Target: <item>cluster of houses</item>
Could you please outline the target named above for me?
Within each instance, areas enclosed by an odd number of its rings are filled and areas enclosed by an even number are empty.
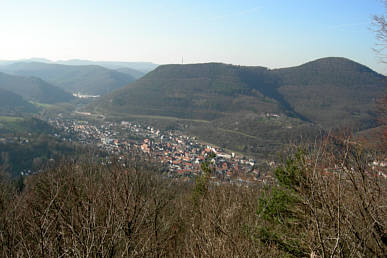
[[[115,154],[121,158],[129,151],[135,151],[140,152],[156,161],[161,163],[166,169],[166,174],[170,177],[182,177],[189,178],[197,176],[201,173],[200,164],[206,160],[213,163],[215,170],[212,176],[214,180],[242,183],[257,182],[264,182],[271,180],[271,176],[261,172],[258,168],[255,160],[246,158],[234,153],[229,153],[222,149],[201,143],[197,138],[185,135],[180,132],[171,130],[165,131],[161,131],[151,126],[144,125],[137,122],[123,121],[119,123],[113,122],[104,122],[92,123],[88,121],[69,119],[68,120],[56,118],[49,120],[50,124],[62,130],[64,134],[56,136],[69,140],[87,144],[93,144],[104,150],[111,154]],[[208,160],[212,152],[215,157]]]

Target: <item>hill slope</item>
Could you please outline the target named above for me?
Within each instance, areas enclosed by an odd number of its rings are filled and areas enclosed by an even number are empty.
[[[20,96],[12,92],[6,90],[0,89],[0,115],[16,115],[20,113],[32,113],[37,111],[36,107],[30,103],[26,101]]]
[[[38,78],[30,77],[16,76],[3,73],[0,72],[0,89],[6,90],[14,93],[21,96],[26,100],[30,100],[39,102],[53,104],[51,103],[65,102],[69,101],[74,98],[71,94],[67,93],[61,89],[54,86]]]
[[[120,73],[120,72],[93,65],[81,66],[64,65],[58,64],[53,64],[34,62],[28,63],[16,63],[6,66],[0,67],[3,71],[17,75],[30,76],[38,77],[59,87],[70,93],[76,92],[80,92],[84,94],[99,95],[105,94],[111,91],[125,86],[136,79],[128,74]]]

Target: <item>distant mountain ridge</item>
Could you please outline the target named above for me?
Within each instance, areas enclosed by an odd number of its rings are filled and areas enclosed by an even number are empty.
[[[158,65],[151,62],[136,62],[114,61],[96,61],[76,59],[53,61],[43,58],[28,58],[30,59],[10,60],[0,60],[0,65],[7,65],[15,63],[37,62],[44,63],[54,64],[75,65],[96,65],[115,70],[121,68],[129,68],[140,72],[144,74],[151,71],[155,69]]]
[[[59,61],[55,62],[59,64],[72,65],[96,65],[111,69],[128,68],[144,73],[144,74],[151,71],[155,69],[158,65],[151,62],[136,62],[114,61],[93,61],[87,60],[73,59],[71,60],[67,60]]]
[[[102,95],[124,86],[135,80],[133,76],[99,66],[93,65],[88,65],[86,66],[82,65],[78,66],[57,64],[34,62],[29,62],[27,63],[24,62],[20,63],[15,63],[3,66],[0,66],[0,71],[23,76],[32,76],[40,78],[70,93],[79,92],[84,94],[97,95]]]

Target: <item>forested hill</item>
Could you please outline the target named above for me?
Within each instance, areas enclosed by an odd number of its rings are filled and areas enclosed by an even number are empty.
[[[165,65],[159,67],[139,80],[103,98],[96,107],[100,112],[120,114],[124,113],[178,117],[183,118],[211,120],[227,116],[233,113],[250,112],[259,114],[264,112],[281,113],[304,121],[308,121],[328,127],[343,125],[360,126],[368,123],[374,119],[374,100],[382,95],[386,84],[386,77],[379,74],[360,64],[344,58],[324,58],[295,67],[271,70],[263,67],[245,67],[216,63],[181,65]]]
[[[282,84],[295,84],[302,85],[325,84],[332,84],[350,87],[356,85],[366,85],[378,83],[378,80],[382,80],[386,77],[377,73],[365,66],[346,58],[333,57],[323,58],[313,61],[304,64],[296,67],[278,69],[272,70],[280,76],[282,80]]]
[[[32,77],[17,76],[3,73],[0,72],[0,89],[6,90],[14,93],[21,96],[26,100],[30,100],[39,102],[44,103],[51,103],[65,102],[69,101],[74,98],[72,95],[59,88],[52,85],[38,78]]]
[[[112,112],[153,115],[170,116],[193,119],[204,119],[209,120],[221,117],[227,112],[231,112],[251,108],[261,112],[271,110],[277,107],[271,103],[265,103],[260,92],[252,92],[249,88],[247,84],[240,80],[238,73],[239,68],[234,66],[222,64],[210,63],[212,64],[178,65],[172,65],[160,66],[146,76],[124,88],[117,91],[102,99],[99,106],[105,111]],[[254,99],[254,103],[250,101]]]
[[[335,127],[341,125],[352,127],[366,127],[370,126],[369,122],[375,118],[375,100],[383,96],[385,92],[387,84],[386,77],[377,73],[365,66],[348,59],[335,57],[333,58],[324,58],[313,61],[297,67],[287,68],[274,70],[271,72],[280,78],[279,86],[278,90],[294,108],[295,111],[302,114],[311,120],[328,127]]]

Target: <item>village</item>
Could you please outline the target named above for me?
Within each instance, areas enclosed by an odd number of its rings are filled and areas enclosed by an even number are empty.
[[[165,173],[168,177],[175,178],[181,178],[188,180],[201,174],[200,164],[206,160],[211,153],[216,155],[208,161],[212,163],[215,170],[212,175],[212,179],[217,182],[242,183],[265,183],[273,179],[272,177],[258,169],[257,161],[210,145],[202,143],[195,137],[185,135],[178,131],[170,130],[166,131],[162,131],[156,128],[133,121],[109,122],[101,122],[95,123],[84,120],[55,118],[48,120],[49,124],[62,131],[63,135],[54,135],[68,141],[76,141],[83,144],[93,144],[100,149],[123,160],[128,152],[137,152],[147,156],[167,169]]]

